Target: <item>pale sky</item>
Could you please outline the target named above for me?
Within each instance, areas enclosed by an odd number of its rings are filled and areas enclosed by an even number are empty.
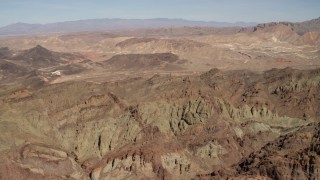
[[[320,0],[112,0],[21,0],[0,0],[0,27],[10,24],[19,22],[32,23],[41,23],[39,24],[67,21],[88,19],[105,18],[145,19],[154,18],[181,18],[191,20],[210,21],[233,22],[241,21],[248,22],[256,22],[261,23],[275,21],[291,21],[295,22],[318,18],[320,15]]]

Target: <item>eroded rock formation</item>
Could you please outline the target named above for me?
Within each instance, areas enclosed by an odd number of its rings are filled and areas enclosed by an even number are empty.
[[[215,69],[198,76],[181,76],[161,75],[150,78],[136,78],[110,83],[69,82],[44,86],[38,89],[18,88],[6,86],[7,91],[0,91],[1,157],[0,175],[1,179],[45,179],[49,177],[53,179],[187,179],[193,178],[198,179],[240,178],[271,179],[313,179],[319,177],[319,128],[320,100],[318,94],[320,90],[320,70],[299,70],[289,69],[279,70],[275,69],[262,73],[256,73],[245,71],[231,71],[225,72]]]

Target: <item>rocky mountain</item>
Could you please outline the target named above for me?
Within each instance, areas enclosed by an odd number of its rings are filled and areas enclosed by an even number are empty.
[[[11,59],[18,61],[23,64],[29,65],[30,66],[34,68],[48,67],[52,66],[56,66],[62,64],[66,64],[78,59],[85,59],[79,55],[75,55],[66,53],[60,53],[51,51],[39,45],[38,45],[30,49],[26,50],[25,50],[13,56],[12,57]]]
[[[320,16],[319,18],[310,20],[308,21],[294,23],[292,22],[273,22],[269,23],[259,24],[253,27],[250,27],[244,28],[240,31],[242,32],[253,32],[267,28],[275,27],[280,26],[285,26],[289,28],[293,31],[299,35],[303,35],[309,32],[320,32]]]
[[[24,51],[17,55],[12,58],[19,61],[20,61],[25,64],[31,65],[33,67],[44,67],[53,65],[57,65],[63,61],[52,52],[45,48],[39,45],[35,47]]]
[[[296,32],[300,35],[302,35],[308,32],[319,32],[320,26],[320,16],[319,18],[307,21],[302,22],[300,23],[296,23],[292,26],[294,26],[295,33]]]
[[[6,47],[4,48],[0,48],[0,83],[3,84],[12,83],[18,85],[24,85],[30,87],[41,85],[63,74],[69,75],[78,73],[86,71],[92,68],[91,61],[78,54],[66,53],[54,52],[47,49],[39,45],[38,45],[30,49],[20,51],[12,50]]]
[[[266,39],[268,35],[269,37],[267,38],[272,38],[276,41],[282,41],[289,42],[295,44],[320,44],[320,18],[311,20],[299,23],[283,22],[276,22],[261,24],[255,25],[257,26],[251,27],[242,28],[238,31],[241,33],[254,33],[260,36],[264,36]]]
[[[319,156],[317,148],[318,127],[320,103],[318,96],[320,70],[297,70],[289,68],[282,70],[274,69],[261,74],[247,71],[224,71],[213,69],[200,75],[186,76],[158,75],[151,77],[136,78],[110,83],[69,82],[49,85],[35,89],[15,88],[1,92],[0,99],[1,156],[0,175],[5,179],[43,179],[47,177],[58,179],[124,179],[201,179],[241,176],[245,178],[254,177],[277,178],[315,178]]]
[[[45,24],[36,24],[18,23],[10,25],[0,28],[0,36],[15,35],[39,34],[40,33],[44,34],[49,33],[65,33],[78,32],[99,31],[122,30],[134,29],[149,28],[153,28],[171,26],[183,27],[184,26],[191,26],[214,27],[247,26],[255,25],[256,23],[235,22],[237,23],[216,22],[192,21],[181,19],[173,19],[159,18],[157,19],[96,19],[73,21],[64,22]]]

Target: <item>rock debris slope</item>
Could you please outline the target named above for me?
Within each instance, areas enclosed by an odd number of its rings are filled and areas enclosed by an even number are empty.
[[[2,85],[0,93],[0,148],[1,152],[0,179],[150,179],[219,179],[223,178],[298,179],[315,179],[319,177],[319,158],[320,76],[320,69],[310,70],[298,70],[287,68],[282,70],[274,69],[261,73],[246,71],[222,71],[214,69],[200,75],[179,76],[165,75],[156,75],[150,78],[144,77],[100,84],[81,81],[71,81],[58,84],[44,85],[40,88],[26,88],[22,86]]]

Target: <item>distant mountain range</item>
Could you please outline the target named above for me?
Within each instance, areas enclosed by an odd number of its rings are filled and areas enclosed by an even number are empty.
[[[289,22],[284,22],[270,23],[260,24],[252,22],[238,22],[234,23],[222,22],[216,22],[212,21],[208,22],[202,21],[194,21],[182,19],[176,19],[159,18],[155,19],[94,19],[62,22],[45,24],[37,24],[17,23],[13,24],[0,28],[0,36],[30,35],[35,34],[65,33],[84,32],[107,31],[115,31],[132,30],[148,28],[173,27],[240,27],[244,27],[245,31],[249,31],[276,25],[281,24],[289,26],[296,32],[301,35],[307,32],[315,31],[318,32],[320,31],[320,18],[314,19],[313,20],[295,23]]]
[[[224,22],[217,22],[193,21],[181,19],[175,19],[159,18],[157,19],[94,19],[62,22],[45,24],[37,24],[17,23],[13,24],[0,28],[0,36],[21,35],[41,34],[54,33],[64,33],[79,32],[102,31],[127,30],[131,29],[150,28],[166,27],[170,26],[179,27],[186,26],[209,27],[228,27],[239,26],[243,27],[250,26],[254,26],[258,23],[249,22],[251,23],[243,22],[230,23]]]

